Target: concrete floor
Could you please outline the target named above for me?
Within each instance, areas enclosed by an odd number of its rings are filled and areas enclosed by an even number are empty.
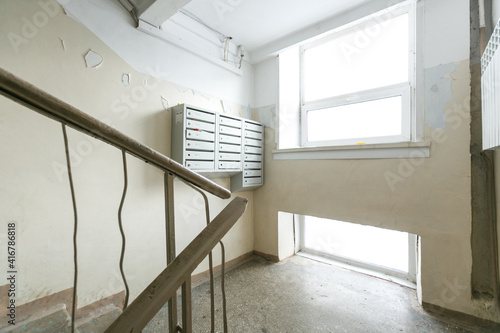
[[[228,309],[229,332],[239,333],[250,332],[255,333],[358,332],[500,332],[499,326],[494,327],[478,327],[463,321],[443,318],[437,319],[426,313],[417,302],[415,290],[373,277],[298,256],[295,256],[275,265],[257,257],[226,274],[226,290]],[[193,332],[210,332],[210,307],[208,283],[204,283],[193,290]],[[164,307],[142,332],[153,333],[166,332],[166,311]],[[220,281],[216,278],[216,332],[222,332],[222,307],[220,297]]]
[[[500,324],[493,327],[480,326],[476,323],[471,323],[459,318],[434,317],[423,311],[417,301],[415,290],[383,280],[299,256],[295,256],[280,263],[273,264],[259,257],[253,257],[249,261],[226,274],[226,289],[228,309],[229,333],[247,333],[362,332],[413,332],[417,333],[430,332],[500,332]],[[0,329],[0,332],[32,333],[36,332],[55,333],[70,332],[70,317],[64,308],[57,310],[36,320],[20,324],[15,328]],[[198,333],[210,332],[210,305],[208,281],[193,289],[193,332]],[[102,333],[121,312],[118,308],[111,308],[92,320],[77,322],[78,333]],[[142,332],[147,333],[168,333],[166,307],[164,307]],[[216,332],[222,332],[222,302],[220,296],[220,279],[216,278]]]

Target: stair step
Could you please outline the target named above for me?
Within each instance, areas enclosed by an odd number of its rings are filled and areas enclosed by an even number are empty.
[[[100,333],[104,332],[107,327],[121,314],[121,309],[114,307],[111,311],[107,312],[88,321],[84,323],[78,325],[78,329],[79,333]]]
[[[38,313],[29,318],[25,321],[9,327],[0,328],[0,333],[12,332],[13,333],[34,333],[38,332],[49,333],[71,333],[71,318],[64,305],[62,305]],[[77,320],[76,324],[75,333],[103,333],[109,325],[121,314],[122,310],[114,306],[106,306],[91,313],[84,318]]]
[[[29,333],[33,332],[56,333],[62,333],[71,332],[71,320],[69,315],[66,310],[60,310],[58,311],[27,323],[22,323],[9,328],[11,333]]]

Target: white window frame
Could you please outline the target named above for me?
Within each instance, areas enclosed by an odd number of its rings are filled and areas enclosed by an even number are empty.
[[[341,28],[333,34],[315,41],[301,45],[300,51],[300,129],[301,147],[344,146],[342,145],[376,144],[407,142],[416,141],[418,134],[416,128],[416,109],[415,105],[416,67],[416,5],[414,1],[410,1],[389,8],[379,13],[361,19]],[[305,89],[304,84],[304,52],[308,49],[326,43],[342,34],[365,28],[374,22],[380,22],[385,16],[389,15],[388,19],[395,18],[408,12],[408,44],[408,82],[378,88],[370,90],[356,92],[340,96],[305,102],[304,95]],[[308,135],[307,112],[316,110],[392,97],[401,96],[402,100],[401,135],[377,137],[367,137],[337,140],[319,141],[308,141]]]

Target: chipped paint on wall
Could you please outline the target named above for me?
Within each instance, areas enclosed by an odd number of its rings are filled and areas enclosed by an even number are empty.
[[[246,105],[248,106],[246,108],[242,108],[239,115],[244,118],[249,119],[253,119],[253,113],[252,109],[250,105]]]
[[[231,114],[231,107],[223,100],[221,100],[220,103],[221,103],[222,113],[227,113]]]
[[[56,0],[63,5],[68,16],[81,23],[117,54],[136,71],[161,79],[192,89],[194,94],[199,91],[205,96],[214,96],[235,102],[241,105],[246,105],[253,102],[253,74],[249,64],[244,62],[243,75],[236,75],[232,72],[211,63],[200,57],[161,40],[150,36],[135,29],[135,23],[129,12],[125,10],[119,1],[104,1],[82,0],[78,1]],[[127,36],[127,38],[115,38],[119,36]],[[138,49],[137,45],[142,45]]]
[[[85,55],[85,59],[87,67],[91,68],[95,68],[102,64],[103,60],[103,57],[99,54],[96,52],[92,50],[89,50],[87,54]]]
[[[124,85],[125,86],[129,86],[130,82],[130,74],[124,73],[126,74],[123,74],[122,78],[122,82]]]
[[[170,106],[169,107],[169,102],[165,97],[161,96],[162,106],[163,104],[164,109],[168,111]]]
[[[258,116],[257,122],[258,121],[262,122],[265,126],[273,128],[276,128],[276,105],[272,104],[274,105],[263,106],[263,107],[256,108],[256,112]]]
[[[451,73],[457,70],[457,64],[453,63],[450,63],[426,69],[425,70],[425,121],[426,125],[434,129],[445,128],[446,126],[445,111],[445,105],[453,98],[451,85],[452,81]]]
[[[188,88],[174,83],[175,88],[181,93],[185,93],[190,90],[193,90],[190,88]]]

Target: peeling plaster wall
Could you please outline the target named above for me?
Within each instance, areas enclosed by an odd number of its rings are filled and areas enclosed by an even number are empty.
[[[176,85],[136,71],[90,31],[55,7],[48,11],[33,0],[0,2],[0,66],[98,119],[108,123],[133,138],[165,154],[170,155],[170,114],[164,107],[182,103],[188,103],[220,112],[243,115],[248,113],[248,107],[217,97],[196,93],[191,89],[180,90]],[[73,214],[66,169],[61,125],[0,96],[0,220],[2,224],[0,243],[5,245],[8,220],[17,223],[18,250],[17,259],[19,276],[16,300],[18,306],[37,299],[73,287],[73,253],[72,248]],[[117,215],[123,188],[123,169],[120,151],[70,129],[69,138],[79,218],[78,244],[79,254],[78,306],[81,307],[124,290],[118,267],[121,244]],[[127,236],[127,247],[124,265],[133,300],[165,266],[165,235],[163,173],[128,155],[129,187],[123,213],[124,230]],[[177,250],[182,250],[206,224],[201,197],[179,181],[175,181]],[[237,193],[249,199],[247,211],[225,238],[227,261],[253,251],[253,192]],[[210,196],[212,219],[230,202]],[[103,59],[97,67],[87,67],[84,57],[91,49]],[[218,246],[214,252],[214,264],[221,264]],[[240,95],[241,85],[235,85],[229,94]],[[229,189],[229,179],[218,179],[217,183]],[[207,64],[207,72],[224,71]],[[206,260],[194,273],[207,270]],[[6,267],[6,256],[0,256],[0,267]],[[127,86],[123,81],[123,74],[129,74]],[[17,49],[10,43],[19,42]]]
[[[136,29],[137,24],[123,6],[116,0],[102,0],[98,1],[84,0],[58,0],[67,10],[69,15],[73,16],[95,34],[134,69],[139,72],[166,80],[199,92],[236,102],[243,105],[253,104],[253,68],[247,61],[243,62],[242,67],[243,75],[241,76],[213,65],[209,62],[190,52],[186,51]],[[182,35],[182,38],[176,37],[185,43],[195,45],[198,41]],[[217,46],[210,46],[217,52]],[[221,58],[223,51],[221,46],[220,51]],[[239,58],[230,60],[239,62]],[[213,84],[216,79],[218,84]]]
[[[423,25],[417,27],[418,32],[423,35],[423,68],[425,75],[423,90],[419,88],[417,93],[422,98],[425,112],[424,139],[431,142],[431,158],[362,160],[273,160],[272,150],[276,148],[274,128],[266,128],[265,175],[266,183],[255,192],[255,250],[273,255],[280,255],[280,238],[287,234],[287,229],[281,230],[277,212],[288,212],[346,221],[413,233],[421,236],[421,276],[423,302],[430,304],[437,312],[445,308],[487,318],[489,314],[477,309],[471,301],[471,235],[470,132],[469,9],[469,2],[465,0],[426,0],[420,2],[424,7]],[[278,78],[275,70],[260,71],[259,66],[269,66],[270,62],[256,67],[256,82],[269,82],[261,88],[256,85],[256,106],[266,106],[272,103],[277,104],[277,92],[272,99],[260,89],[270,89]]]

